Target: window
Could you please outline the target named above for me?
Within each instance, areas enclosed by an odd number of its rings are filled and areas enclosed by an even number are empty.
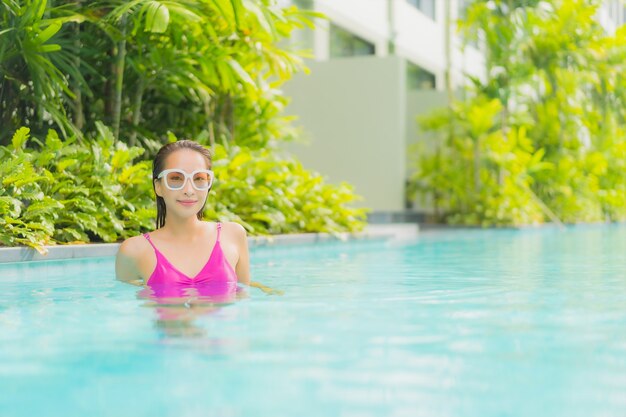
[[[435,0],[407,0],[408,3],[412,5],[418,9],[424,14],[434,20],[436,19],[435,10]]]
[[[375,55],[375,45],[333,24],[331,24],[330,31],[330,57],[333,58],[355,56]]]
[[[410,90],[430,90],[435,89],[436,85],[436,78],[434,74],[413,63],[407,62],[407,88]]]
[[[308,10],[312,10],[313,8],[313,0],[293,0],[293,4],[299,8],[300,9]]]

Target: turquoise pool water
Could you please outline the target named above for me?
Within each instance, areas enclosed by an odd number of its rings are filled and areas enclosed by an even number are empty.
[[[425,233],[415,242],[405,244],[377,242],[259,250],[252,252],[252,268],[255,279],[284,291],[284,296],[268,296],[251,289],[249,298],[216,308],[172,309],[169,317],[147,300],[137,297],[138,288],[114,281],[113,258],[74,261],[0,264],[0,417],[63,416],[359,416],[569,416],[626,416],[626,227],[608,226],[526,231],[460,231]]]

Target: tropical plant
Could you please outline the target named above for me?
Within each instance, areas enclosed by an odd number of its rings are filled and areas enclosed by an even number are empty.
[[[78,82],[83,81],[83,75],[73,63],[75,51],[70,43],[65,49],[53,39],[58,37],[63,26],[69,26],[69,21],[78,23],[84,20],[83,16],[73,13],[62,7],[48,7],[47,1],[41,0],[12,1],[4,0],[0,4],[0,124],[3,128],[0,134],[0,144],[5,143],[19,126],[26,124],[40,130],[46,130],[51,122],[65,134],[79,133],[66,114],[67,104],[75,98],[68,81],[70,77]]]
[[[581,0],[521,1],[474,1],[468,9],[466,19],[459,25],[467,40],[475,43],[484,42],[486,62],[486,79],[471,78],[466,100],[453,103],[444,121],[440,113],[422,120],[423,129],[437,133],[437,139],[433,152],[425,154],[413,179],[413,192],[432,196],[440,210],[440,219],[468,224],[491,224],[516,225],[547,221],[571,223],[625,219],[626,214],[620,192],[626,185],[626,171],[621,170],[625,136],[621,126],[625,119],[624,102],[626,85],[619,75],[623,69],[626,31],[622,28],[609,35],[595,19],[599,2]],[[464,168],[453,173],[454,162],[460,162]]]
[[[321,175],[304,169],[300,163],[291,157],[279,155],[267,149],[255,150],[236,146],[228,149],[218,144],[215,149],[216,188],[211,193],[206,211],[207,217],[216,219],[236,221],[242,224],[253,234],[269,234],[303,232],[321,232],[336,233],[348,231],[360,231],[365,225],[365,210],[348,206],[358,198],[349,184],[343,183],[337,186],[326,184]]]
[[[133,145],[141,143],[151,151],[167,140],[168,130],[180,137],[206,137],[210,143],[234,142],[259,147],[270,141],[289,138],[293,134],[286,119],[279,114],[286,101],[277,88],[295,72],[305,69],[300,56],[281,47],[279,41],[288,37],[293,30],[311,24],[309,17],[317,14],[292,7],[280,8],[273,1],[231,0],[111,0],[102,2],[27,0],[22,1],[2,0],[0,7],[0,103],[3,130],[0,134],[0,144],[6,143],[11,132],[23,125],[30,127],[34,134],[44,134],[50,126],[60,129],[64,137],[80,136],[80,132],[95,134],[99,120],[111,126],[115,138]]]
[[[13,136],[10,147],[0,146],[0,239],[0,243],[7,246],[26,245],[45,253],[45,245],[61,243],[113,242],[153,229],[156,213],[151,178],[151,163],[138,160],[145,150],[115,140],[111,130],[98,123],[98,137],[88,139],[88,147],[71,138],[63,143],[55,130],[50,130],[43,142],[31,136],[28,128],[21,128]],[[350,185],[331,186],[325,183],[321,176],[306,170],[294,159],[280,156],[266,149],[254,150],[235,146],[228,148],[216,144],[213,169],[216,173],[216,185],[205,208],[205,219],[240,222],[252,235],[297,232],[324,232],[335,233],[361,230],[365,224],[365,210],[347,207],[356,198]]]
[[[101,2],[28,0],[0,0],[0,140],[2,189],[0,193],[0,240],[4,245],[26,244],[43,250],[43,244],[96,241],[113,242],[151,228],[154,215],[148,160],[160,144],[175,137],[192,138],[216,149],[218,178],[223,194],[207,210],[212,217],[237,220],[255,234],[297,231],[329,231],[357,230],[363,226],[364,211],[344,206],[356,198],[348,185],[327,186],[319,175],[305,170],[293,159],[273,155],[276,142],[289,139],[298,134],[282,111],[287,102],[279,88],[294,72],[305,70],[301,56],[284,48],[280,41],[289,37],[293,30],[312,25],[310,18],[319,14],[291,7],[279,7],[274,0],[109,0]],[[252,180],[258,186],[247,189]]]
[[[6,246],[27,245],[45,253],[45,244],[98,241],[111,242],[136,234],[152,225],[155,213],[151,205],[150,168],[146,162],[131,163],[144,152],[140,147],[129,148],[122,142],[114,142],[111,132],[100,124],[100,135],[88,147],[79,144],[73,139],[63,143],[54,130],[50,130],[44,142],[31,138],[29,128],[21,128],[14,134],[10,147],[0,146],[0,176],[2,183],[0,190],[0,242]],[[25,147],[30,140],[31,146]]]

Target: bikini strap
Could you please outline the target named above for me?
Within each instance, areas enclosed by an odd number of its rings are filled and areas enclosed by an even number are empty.
[[[217,241],[219,241],[221,228],[222,225],[221,222],[218,222],[217,225]]]
[[[149,233],[144,233],[143,235],[154,249],[156,252],[157,250],[151,239],[149,235]]]

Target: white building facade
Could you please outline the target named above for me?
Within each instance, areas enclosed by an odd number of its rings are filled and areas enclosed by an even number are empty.
[[[453,85],[464,81],[463,71],[479,76],[483,66],[482,54],[475,48],[469,45],[462,53],[462,40],[456,33],[454,23],[463,11],[464,2],[456,0],[445,1],[427,0],[317,0],[311,2],[316,10],[329,17],[328,21],[320,21],[315,34],[314,51],[316,60],[325,61],[336,57],[331,53],[333,42],[336,38],[334,31],[342,30],[372,45],[375,56],[384,57],[392,54],[405,58],[409,64],[413,65],[434,76],[436,89],[442,90],[445,88],[444,75],[447,65],[446,48],[446,35],[450,36],[450,61]],[[452,25],[446,31],[448,20]]]

